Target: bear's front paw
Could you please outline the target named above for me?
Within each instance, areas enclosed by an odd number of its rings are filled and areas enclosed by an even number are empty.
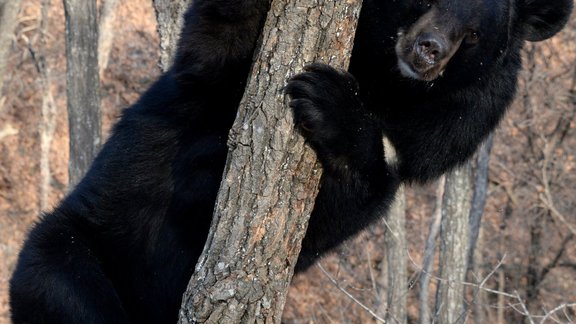
[[[348,72],[336,69],[324,64],[313,64],[306,67],[303,73],[298,74],[290,79],[286,87],[286,93],[291,97],[290,106],[293,110],[296,127],[303,135],[318,154],[324,164],[336,161],[348,161],[365,158],[366,153],[371,154],[372,150],[370,146],[381,145],[381,133],[377,125],[362,107],[358,92],[358,85],[354,77]]]
[[[358,86],[353,76],[345,71],[336,69],[324,64],[315,63],[305,67],[304,72],[296,75],[289,80],[285,92],[291,97],[290,106],[293,110],[295,123],[298,130],[313,144],[319,144],[323,142],[337,140],[339,136],[345,135],[347,128],[357,119],[360,102],[358,98]]]

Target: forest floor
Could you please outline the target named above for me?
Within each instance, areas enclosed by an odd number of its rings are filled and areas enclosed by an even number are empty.
[[[8,282],[25,235],[41,213],[56,205],[67,191],[68,139],[66,105],[66,86],[63,7],[61,1],[52,1],[48,15],[46,33],[41,32],[41,0],[24,0],[5,80],[5,90],[0,98],[0,324],[9,323],[9,309],[7,296]],[[382,248],[385,224],[380,222],[321,262],[322,268],[317,266],[294,278],[283,317],[286,323],[367,323],[376,321],[364,308],[376,310],[385,308],[385,256]],[[108,134],[111,126],[118,118],[122,110],[132,104],[160,73],[158,65],[158,39],[151,1],[126,0],[119,3],[114,29],[114,44],[110,52],[110,59],[101,76],[101,90],[104,137]],[[520,218],[504,219],[509,200],[510,188],[499,185],[491,189],[483,231],[484,243],[483,258],[484,274],[488,273],[501,261],[503,250],[510,264],[506,273],[519,272],[526,264],[527,233],[514,230],[523,222]],[[434,205],[434,184],[410,188],[407,193],[408,205],[413,206],[407,216],[409,244],[411,285],[415,283]],[[48,116],[42,114],[42,105],[46,99],[41,76],[36,65],[43,57],[48,69],[48,89],[53,99],[55,112],[54,129],[48,159],[51,174],[49,191],[41,190],[41,126]],[[552,270],[551,278],[541,282],[541,299],[550,303],[540,302],[549,309],[562,303],[576,302],[576,271],[566,268]],[[496,174],[492,179],[491,184],[511,178],[509,170],[516,167],[509,152],[515,152],[506,140],[520,136],[509,123],[497,132],[494,159],[499,166],[490,170]],[[575,180],[574,171],[570,172],[569,165],[574,163],[576,136],[572,124],[563,151],[564,171],[568,172],[565,180]],[[573,182],[563,189],[561,210],[573,212],[576,189]],[[576,263],[576,240],[568,240],[561,257],[565,264]],[[522,288],[528,279],[522,275],[505,277],[507,292]],[[418,311],[416,294],[412,292],[407,296],[410,318],[416,318]],[[555,234],[551,234],[543,248],[556,249],[548,245],[562,240]],[[495,297],[488,297],[487,309],[497,302]],[[489,286],[494,287],[499,283],[490,279]],[[506,313],[515,313],[514,309],[507,306]],[[576,217],[569,213],[570,221],[576,221]],[[340,284],[333,284],[331,276]],[[547,231],[558,231],[548,227]]]

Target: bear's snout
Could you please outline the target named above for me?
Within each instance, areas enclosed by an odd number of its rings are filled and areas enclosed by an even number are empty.
[[[437,27],[438,31],[423,30],[417,31],[412,30],[407,33],[401,32],[397,41],[396,48],[396,52],[398,59],[398,66],[401,73],[406,77],[424,81],[432,81],[441,76],[450,60],[461,44],[462,36],[455,40],[447,40],[446,33],[438,32],[442,30]]]
[[[420,61],[426,65],[432,66],[436,64],[446,56],[446,45],[442,38],[438,35],[430,33],[424,33],[417,37],[414,46],[414,51],[417,57]]]

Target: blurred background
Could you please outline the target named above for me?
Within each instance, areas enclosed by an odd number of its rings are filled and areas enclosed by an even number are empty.
[[[405,201],[397,210],[404,224],[378,223],[293,280],[284,314],[285,323],[368,323],[380,321],[418,323],[441,322],[439,315],[444,304],[439,292],[444,285],[461,287],[457,299],[463,309],[456,322],[477,323],[572,323],[576,321],[576,115],[576,20],[574,16],[568,27],[551,40],[535,44],[528,43],[523,53],[524,61],[517,97],[508,114],[477,160],[471,163],[464,176],[470,178],[469,187],[459,187],[449,180],[405,188]],[[25,235],[42,211],[49,211],[68,191],[68,118],[66,106],[66,64],[64,10],[61,0],[20,0],[16,9],[9,8],[9,0],[0,0],[0,172],[0,323],[9,323],[8,282]],[[160,51],[155,12],[151,1],[125,0],[101,0],[99,4],[100,40],[99,44],[102,133],[104,139],[124,108],[129,107],[160,73],[159,62]],[[478,234],[474,249],[466,257],[462,280],[448,280],[453,267],[441,268],[443,243],[458,236],[438,225],[449,214],[446,196],[451,188],[480,204],[481,208],[468,206],[465,219],[482,219],[477,231],[471,224],[464,231]],[[390,296],[396,282],[402,282],[400,293]]]

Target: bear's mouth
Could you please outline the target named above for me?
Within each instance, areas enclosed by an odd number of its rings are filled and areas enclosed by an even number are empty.
[[[402,57],[398,57],[398,67],[401,73],[404,77],[411,78],[417,80],[430,82],[435,80],[443,75],[444,71],[444,66],[435,65],[430,68],[426,69],[425,67],[419,69],[414,67],[414,65],[405,61]]]

